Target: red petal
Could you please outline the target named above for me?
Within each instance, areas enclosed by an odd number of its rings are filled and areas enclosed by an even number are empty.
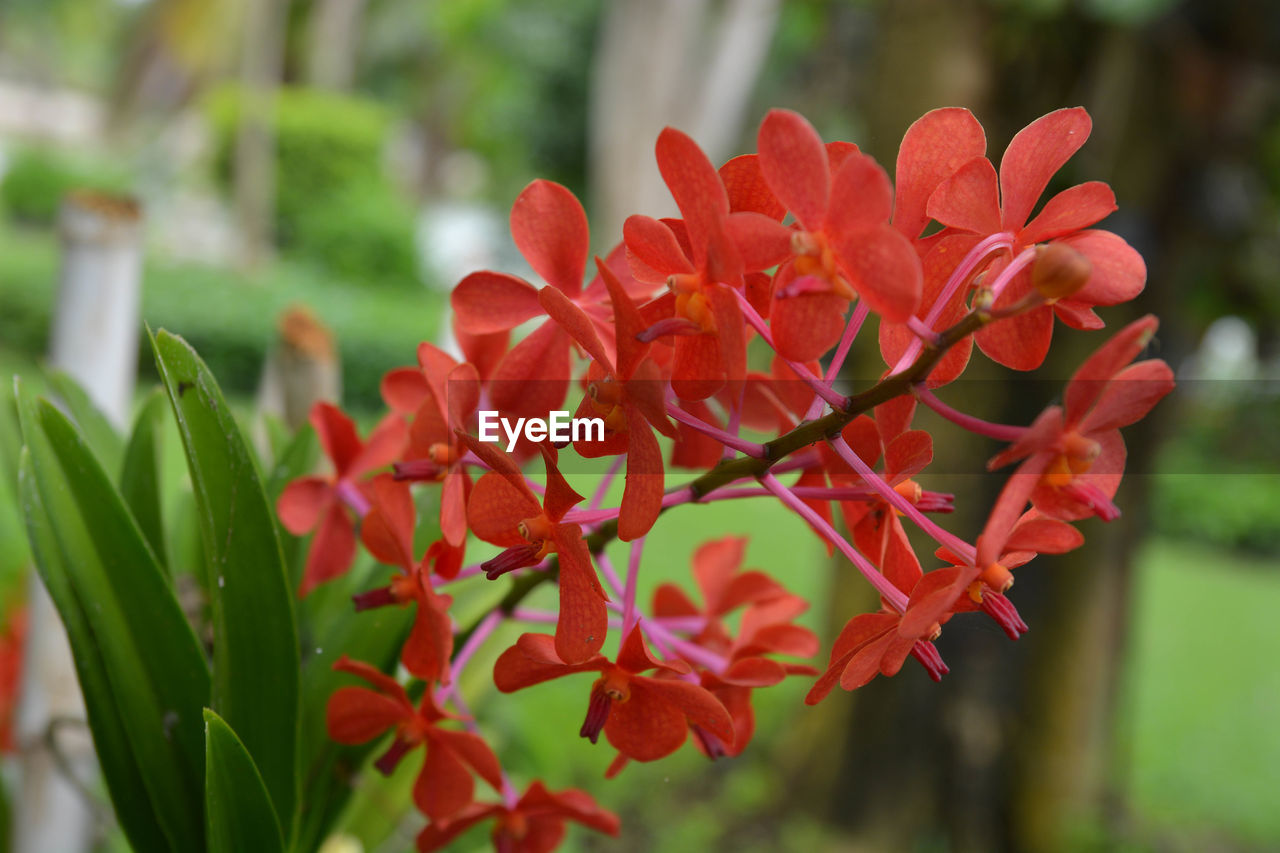
[[[467,508],[467,517],[472,532],[483,541],[503,547],[512,547],[526,543],[515,528],[522,521],[542,515],[542,508],[530,495],[519,488],[504,474],[490,472],[483,475],[476,483],[472,489]]]
[[[408,484],[384,475],[373,480],[374,504],[361,524],[361,540],[370,552],[378,561],[388,565],[401,567],[407,572],[412,572],[416,562],[413,552],[413,536],[416,513]]]
[[[553,521],[558,522],[574,506],[584,500],[566,481],[557,467],[554,452],[548,445],[542,444],[539,448],[543,455],[546,474],[546,488],[542,504],[548,518]]]
[[[1062,521],[1046,518],[1034,518],[1017,523],[1004,547],[1009,551],[1026,550],[1038,553],[1060,554],[1073,550],[1084,543],[1084,536],[1074,527]]]
[[[1032,370],[1042,365],[1051,343],[1054,318],[1053,308],[1047,306],[1040,306],[1024,313],[998,320],[978,330],[974,336],[980,350],[994,361],[1015,370]],[[1031,286],[1029,275],[1024,269],[1009,285],[997,304],[999,306],[1012,302],[1029,292]]]
[[[464,762],[468,765],[485,781],[497,791],[502,790],[502,773],[500,764],[496,756],[486,742],[478,735],[470,732],[437,730],[437,738],[448,744],[449,748]]]
[[[827,212],[823,229],[829,235],[840,235],[858,227],[882,224],[889,222],[893,201],[893,186],[885,170],[871,157],[861,154],[847,158],[833,179],[830,208]]]
[[[981,568],[997,561],[1016,522],[1021,516],[1030,496],[1053,457],[1050,452],[1041,452],[1028,458],[1012,473],[1003,488],[977,542],[976,565]]]
[[[1147,271],[1141,255],[1115,234],[1100,230],[1085,230],[1060,240],[1081,252],[1090,260],[1092,271],[1089,281],[1067,301],[1072,304],[1095,305],[1113,305],[1129,301],[1142,292],[1146,281]]]
[[[466,276],[453,290],[450,298],[456,324],[460,330],[472,335],[484,335],[506,331],[542,313],[542,309],[537,299],[537,290],[530,283],[511,275],[488,271],[480,271]]]
[[[775,661],[758,657],[736,660],[721,677],[722,681],[739,686],[752,687],[767,687],[781,682],[787,674],[783,666]]]
[[[747,541],[746,537],[730,537],[707,542],[698,547],[692,558],[692,572],[709,612],[719,612],[720,598],[738,572],[744,560]]]
[[[728,198],[716,170],[692,138],[678,130],[668,127],[660,133],[656,146],[656,156],[660,172],[679,208],[689,233],[695,264],[700,266],[705,257],[704,252],[715,225],[729,213]]]
[[[632,273],[638,278],[645,281],[664,282],[669,275],[693,273],[694,269],[671,230],[662,221],[646,216],[632,215],[624,223],[624,237]],[[644,266],[637,268],[636,262]]]
[[[688,724],[684,713],[651,687],[652,679],[632,679],[628,701],[613,703],[604,729],[609,743],[629,758],[639,761],[651,761],[664,757],[679,748],[687,736]]]
[[[819,231],[822,227],[830,192],[830,177],[827,153],[820,136],[808,121],[798,114],[789,110],[773,109],[765,116],[758,135],[758,148],[762,174],[776,197],[795,217],[800,226],[808,231]]]
[[[1001,225],[997,175],[993,166],[985,157],[976,157],[963,165],[937,188],[927,202],[927,212],[930,217],[947,226],[984,235],[1001,232]]]
[[[393,411],[387,415],[374,429],[357,455],[352,461],[347,472],[348,476],[355,477],[390,464],[399,458],[406,446],[408,439],[408,427],[403,417]]]
[[[467,528],[466,505],[467,498],[468,480],[466,473],[460,470],[455,470],[446,475],[442,485],[440,517],[441,532],[445,540],[454,547],[462,546],[466,542]]]
[[[418,603],[413,627],[403,646],[401,659],[406,669],[415,677],[431,682],[448,683],[453,645],[452,622],[446,610],[453,599],[449,596],[438,596],[428,590],[424,592]]]
[[[1147,346],[1158,328],[1158,318],[1149,314],[1127,325],[1096,350],[1076,371],[1069,382],[1065,395],[1066,422],[1070,424],[1078,424],[1093,407],[1113,377],[1134,360]]]
[[[897,631],[887,631],[886,633],[861,648],[854,654],[841,672],[839,682],[841,687],[846,690],[855,690],[869,682],[880,672],[886,658],[898,639]]]
[[[650,427],[633,406],[628,408],[628,445],[624,493],[622,498],[617,531],[620,539],[629,542],[644,536],[652,527],[661,509],[664,484],[662,453]]]
[[[1106,183],[1094,181],[1072,187],[1059,193],[1049,200],[1039,214],[1018,234],[1018,243],[1025,245],[1039,243],[1076,232],[1101,220],[1117,209],[1114,194]]]
[[[494,683],[501,692],[507,693],[567,675],[590,671],[598,671],[610,665],[603,657],[597,656],[583,663],[571,665],[562,662],[555,653],[554,640],[551,636],[539,634],[523,634],[517,643],[503,652],[494,665]]]
[[[788,360],[804,363],[812,361],[823,355],[837,343],[842,335],[846,324],[845,315],[850,301],[833,293],[806,293],[785,298],[775,298],[770,313],[770,323],[777,353]]]
[[[608,371],[613,372],[613,362],[604,351],[604,347],[596,333],[594,324],[584,311],[561,292],[553,288],[544,288],[539,294],[539,300],[549,316],[597,362]]]
[[[418,808],[434,822],[442,822],[451,818],[471,802],[474,794],[474,781],[460,758],[444,741],[437,730],[431,729],[428,735],[426,760],[415,782],[413,793],[414,801]]]
[[[335,405],[321,401],[314,404],[310,412],[309,419],[316,432],[325,454],[331,461],[338,477],[345,476],[352,461],[360,451],[361,444],[353,421]]]
[[[315,527],[334,498],[331,484],[327,479],[319,477],[302,477],[291,482],[285,487],[277,501],[276,510],[283,526],[292,534],[296,536],[304,535]]]
[[[652,612],[655,618],[697,616],[701,612],[689,597],[677,586],[671,583],[662,583],[654,592]]]
[[[915,313],[920,304],[923,280],[921,263],[910,241],[887,224],[849,230],[841,235],[834,247],[852,284],[871,309],[889,322],[904,322]]]
[[[791,238],[795,231],[761,214],[753,213],[738,213],[726,218],[724,231],[739,253],[745,272],[756,272],[773,267],[785,260],[791,254]]]
[[[874,417],[882,445],[888,445],[896,438],[910,429],[916,409],[916,398],[910,395],[904,395],[875,406]],[[886,461],[889,470],[897,470]]]
[[[344,507],[339,502],[333,502],[312,540],[298,595],[303,598],[318,584],[341,575],[347,571],[355,557],[356,545],[354,529]]]
[[[498,365],[489,383],[491,403],[505,416],[511,418],[546,418],[549,412],[560,409],[567,395],[570,366],[568,337],[557,323],[549,322],[541,326],[513,348]]]
[[[406,415],[411,414],[418,409],[428,392],[427,382],[420,368],[404,367],[393,369],[384,374],[380,386],[381,397],[393,411]]]
[[[369,741],[402,722],[413,711],[394,698],[365,688],[348,686],[339,688],[330,696],[326,709],[326,728],[331,739],[344,744],[359,744]]]
[[[1115,429],[1129,425],[1141,419],[1165,396],[1173,389],[1175,384],[1172,370],[1161,360],[1148,360],[1131,366],[1123,370],[1112,379],[1092,410],[1081,423],[1081,430],[1090,434]]]
[[[982,127],[968,110],[961,108],[945,108],[931,111],[913,123],[904,136],[897,158],[894,226],[912,240],[918,236],[930,220],[925,207],[938,185],[968,161],[985,153],[986,143]]]
[[[480,377],[485,380],[489,378],[507,350],[510,334],[508,330],[484,335],[473,335],[459,328],[456,313],[451,324],[460,348],[466,356],[467,361],[474,365]]]
[[[722,703],[704,687],[682,680],[641,677],[632,679],[633,699],[635,699],[635,688],[643,683],[645,693],[655,701],[666,703],[679,708],[692,724],[702,727],[727,743],[732,743],[734,738],[732,719]]]
[[[785,217],[786,209],[771,192],[761,172],[758,155],[746,154],[731,159],[718,170],[722,182],[725,186],[731,212],[757,212],[779,222]]]
[[[559,184],[544,180],[535,180],[526,187],[515,200],[510,217],[511,233],[517,248],[542,279],[568,296],[576,296],[581,292],[589,247],[588,222],[583,208],[571,191]]]
[[[910,430],[899,435],[885,448],[886,477],[892,485],[914,476],[926,467],[933,460],[932,436],[925,430]]]
[[[560,659],[570,664],[587,662],[602,646],[608,629],[607,598],[601,587],[580,529],[575,525],[558,525],[554,530],[559,563],[560,608],[555,637],[555,650]]]
[[[671,383],[672,389],[681,400],[691,401],[702,400],[712,396],[724,386],[727,377],[719,338],[716,334],[705,333],[689,336],[680,336],[675,339]]]
[[[1000,186],[1005,230],[1018,231],[1023,226],[1050,179],[1086,141],[1091,129],[1091,119],[1082,107],[1057,110],[1038,119],[1015,135],[1004,153],[1000,167]]]

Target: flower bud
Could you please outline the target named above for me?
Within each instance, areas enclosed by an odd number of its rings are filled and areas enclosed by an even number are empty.
[[[1089,280],[1093,267],[1085,255],[1065,244],[1056,242],[1039,246],[1032,270],[1032,282],[1039,294],[1049,301],[1068,297],[1080,290]]]

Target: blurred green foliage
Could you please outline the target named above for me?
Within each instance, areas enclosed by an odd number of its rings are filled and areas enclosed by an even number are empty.
[[[342,364],[346,403],[364,410],[381,406],[378,389],[382,373],[395,366],[412,363],[418,342],[436,337],[445,297],[424,287],[411,292],[352,286],[349,281],[324,274],[311,267],[283,261],[252,275],[199,264],[150,262],[144,274],[142,318],[152,326],[179,330],[201,353],[225,389],[232,393],[253,394],[257,387],[265,353],[275,338],[276,317],[289,305],[300,302],[311,306],[321,321],[335,333]],[[46,351],[57,280],[57,244],[50,234],[0,229],[0,338],[6,347],[33,354]],[[140,367],[149,373],[150,358],[139,358]],[[145,346],[145,335],[139,329],[139,344]]]
[[[1151,517],[1156,531],[1170,537],[1260,553],[1280,554],[1280,444],[1257,441],[1258,436],[1270,434],[1280,419],[1280,397],[1260,393],[1265,383],[1257,383],[1258,393],[1240,388],[1241,396],[1232,400],[1203,400],[1192,406],[1184,406],[1180,427],[1161,448],[1152,498]]]
[[[86,157],[70,155],[50,150],[26,149],[18,152],[13,158],[0,182],[0,202],[9,216],[22,224],[49,227],[55,223],[62,199],[71,190],[88,189],[117,193],[128,192],[132,182],[128,170],[120,164]]]
[[[383,172],[383,154],[391,124],[390,114],[374,100],[315,90],[285,87],[276,96],[274,116],[276,155],[276,237],[281,250],[317,264],[327,271],[376,286],[411,287],[420,281],[414,245],[414,211]],[[230,192],[243,95],[237,87],[227,86],[210,93],[207,110],[216,138],[215,170],[220,183]]]

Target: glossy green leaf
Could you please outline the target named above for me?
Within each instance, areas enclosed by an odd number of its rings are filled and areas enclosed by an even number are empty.
[[[83,608],[67,574],[54,528],[43,506],[32,468],[30,454],[24,451],[20,462],[19,483],[28,534],[35,557],[36,567],[67,631],[77,673],[78,682],[85,699],[87,720],[98,759],[117,819],[132,847],[141,853],[167,850],[169,846],[149,796],[138,796],[147,789],[142,772],[134,755],[106,673],[106,668]]]
[[[114,798],[148,796],[158,824],[172,848],[197,850],[203,846],[203,751],[198,720],[211,692],[209,672],[202,651],[150,549],[109,478],[77,430],[57,407],[19,391],[19,413],[29,458],[29,478],[39,499],[40,517],[27,524],[47,531],[44,545],[34,532],[31,537],[41,549],[41,569],[64,621],[85,624],[76,649],[78,668],[92,667],[103,673],[137,770],[110,770]],[[126,789],[122,777],[141,776],[143,786]],[[105,707],[95,711],[109,720],[113,712]],[[94,701],[109,702],[101,693]]]
[[[81,385],[66,372],[55,369],[46,370],[50,387],[64,405],[65,410],[80,429],[91,448],[106,470],[114,474],[119,471],[124,454],[124,439],[102,411],[95,405]]]
[[[204,713],[206,750],[205,802],[208,850],[212,853],[242,853],[248,851],[267,853],[284,850],[284,843],[279,822],[260,774],[251,756],[235,733],[216,712],[206,709]]]
[[[293,601],[284,570],[273,507],[269,504],[254,460],[213,377],[191,347],[181,339],[162,330],[153,337],[154,354],[176,418],[191,474],[205,550],[214,638],[213,708],[234,728],[255,761],[277,812],[291,826],[296,794],[296,755],[299,661]]]
[[[0,548],[0,594],[15,588],[20,582],[30,561],[26,538],[22,531],[22,517],[15,488],[17,481],[19,452],[21,447],[12,400],[7,395],[0,395],[0,543],[4,543],[4,547]]]
[[[158,387],[148,398],[139,412],[125,449],[120,479],[121,493],[158,560],[167,567],[168,558],[165,543],[161,506],[160,457],[160,424],[167,405],[166,397]]]

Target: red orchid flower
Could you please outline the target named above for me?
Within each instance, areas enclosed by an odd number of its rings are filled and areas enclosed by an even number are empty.
[[[453,549],[464,549],[467,533],[465,508],[471,485],[471,479],[462,460],[468,448],[456,432],[469,424],[480,403],[480,380],[476,368],[469,363],[458,364],[446,354],[425,342],[418,348],[423,380],[422,390],[409,432],[409,443],[401,461],[394,466],[397,479],[438,482],[442,484],[440,514],[440,525],[444,541]]]
[[[1141,256],[1121,238],[1107,231],[1087,229],[1117,209],[1113,192],[1105,183],[1092,181],[1066,189],[1049,200],[1037,216],[1028,223],[1031,212],[1052,177],[1087,140],[1092,122],[1083,107],[1055,111],[1033,122],[1013,137],[1002,158],[999,175],[986,157],[976,156],[939,185],[928,201],[927,214],[951,229],[986,236],[1003,232],[1012,236],[1014,257],[1026,247],[1048,241],[1063,243],[1085,256],[1092,272],[1084,286],[1073,294],[985,327],[975,335],[980,349],[997,362],[1018,370],[1034,369],[1042,363],[1050,343],[1055,316],[1074,328],[1095,329],[1104,325],[1091,308],[1097,305],[1113,305],[1134,298],[1144,287],[1146,272]],[[996,310],[1018,303],[1033,290],[1030,270],[1024,270],[1012,280],[993,306]],[[987,272],[988,278],[998,273],[1008,262],[1001,259]]]
[[[1003,544],[998,547],[983,537],[978,538],[977,549],[983,559],[994,560],[985,563],[975,558],[975,566],[946,548],[940,548],[935,552],[938,557],[965,571],[960,582],[972,576],[967,588],[967,595],[959,596],[952,608],[955,613],[980,609],[993,619],[1011,639],[1017,639],[1029,629],[1005,594],[1015,581],[1010,570],[1030,562],[1037,554],[1062,554],[1079,547],[1084,541],[1083,535],[1067,522],[1043,517],[1034,510],[1030,510],[1013,526]]]
[[[311,410],[310,421],[334,470],[330,477],[308,476],[294,480],[284,489],[277,502],[277,513],[284,527],[292,534],[300,536],[318,528],[312,540],[299,590],[299,596],[305,596],[318,584],[345,573],[354,559],[356,550],[355,531],[348,509],[362,516],[370,504],[366,484],[360,480],[363,476],[390,463],[397,458],[405,444],[406,430],[404,418],[392,411],[371,433],[367,442],[361,443],[352,421],[338,407],[326,402],[317,402]]]
[[[904,396],[876,407],[874,419],[864,416],[855,419],[842,433],[856,454],[871,468],[882,455],[885,469],[879,475],[889,486],[913,504],[920,505],[925,493],[913,478],[933,460],[932,438],[927,431],[909,429],[915,407],[915,398]],[[841,511],[858,549],[891,578],[905,566],[912,583],[918,577],[919,565],[897,510],[881,497],[864,500],[840,502]],[[861,477],[844,466],[845,473],[832,473],[832,480],[838,483],[852,485],[863,482]]]
[[[861,296],[873,311],[892,322],[903,322],[919,307],[922,281],[919,259],[909,239],[889,225],[894,192],[887,174],[873,159],[856,151],[845,153],[836,169],[816,130],[799,114],[785,110],[772,110],[761,125],[758,142],[761,171],[772,192],[796,218],[796,230],[786,231],[793,259],[781,267],[775,277],[770,321],[777,352],[792,361],[808,361],[821,355],[837,342],[844,328],[844,314],[850,301]]]
[[[512,236],[523,257],[545,282],[592,315],[592,321],[607,329],[608,323],[599,307],[600,287],[583,288],[583,280],[590,245],[586,215],[578,199],[566,188],[551,181],[535,180],[522,191],[513,204],[510,220]],[[542,417],[561,406],[567,394],[570,372],[569,339],[557,323],[543,323],[504,355],[488,379],[492,403],[498,410],[522,417]],[[544,313],[537,288],[523,279],[503,272],[482,271],[466,276],[450,294],[458,328],[469,335],[489,335],[505,332]]]
[[[671,291],[652,304],[661,318],[644,332],[646,340],[675,335],[671,372],[672,388],[681,399],[704,400],[725,385],[741,382],[746,372],[746,333],[744,317],[731,289],[743,289],[744,260],[739,247],[753,245],[747,238],[735,245],[728,232],[730,216],[727,196],[719,175],[696,143],[685,134],[668,126],[659,136],[656,148],[658,167],[683,216],[683,223],[668,223],[637,214],[624,222],[624,237],[632,273],[640,281],[666,284]],[[752,222],[776,223],[755,214],[735,214],[749,228]]]
[[[502,788],[501,768],[495,755],[481,737],[473,733],[442,728],[439,724],[452,717],[436,706],[430,691],[426,692],[418,708],[414,708],[405,690],[396,680],[365,663],[352,660],[344,655],[334,665],[334,670],[352,674],[369,683],[374,689],[350,686],[340,688],[330,697],[326,711],[328,735],[341,744],[359,744],[367,742],[390,730],[395,734],[391,747],[374,765],[388,776],[407,752],[422,744],[426,751],[423,767],[414,785],[413,796],[417,807],[435,822],[448,821],[472,802],[474,791],[473,771],[497,790]]]
[[[1080,366],[1066,387],[1064,407],[1052,406],[1044,411],[1022,437],[987,463],[990,470],[1023,460],[1007,482],[986,525],[985,531],[1009,530],[1021,514],[1028,498],[1042,514],[1072,521],[1094,515],[1113,521],[1120,513],[1111,501],[1122,477],[1127,450],[1118,429],[1140,420],[1175,386],[1171,369],[1159,358],[1130,364],[1154,336],[1159,321],[1149,314],[1122,329]]]
[[[381,475],[373,481],[374,502],[362,525],[361,540],[376,560],[401,570],[387,586],[357,595],[354,599],[357,612],[377,606],[417,604],[417,610],[413,627],[402,648],[401,660],[410,673],[426,681],[448,683],[453,641],[452,625],[447,610],[453,598],[435,592],[430,579],[431,553],[420,562],[414,558],[415,508],[408,484],[394,480],[388,475]]]
[[[567,484],[556,465],[551,448],[541,444],[547,476],[546,494],[541,503],[528,486],[517,465],[502,452],[469,436],[463,437],[470,448],[491,468],[473,487],[466,511],[471,531],[480,539],[507,549],[483,565],[490,580],[512,570],[536,565],[555,552],[559,566],[559,615],[555,637],[556,649],[561,658],[574,664],[588,659],[602,647],[608,629],[607,598],[593,567],[590,553],[579,525],[561,521],[567,512],[584,499]]]
[[[905,236],[916,243],[918,253],[925,257],[936,242],[947,236],[945,231],[927,238],[919,237],[931,219],[927,211],[929,198],[937,188],[967,162],[986,153],[986,140],[983,128],[969,110],[961,108],[943,108],[933,110],[913,122],[904,135],[896,160],[893,226]],[[929,305],[926,292],[923,304]]]
[[[594,359],[587,376],[588,390],[577,410],[577,417],[603,419],[605,427],[604,441],[576,441],[574,447],[582,457],[592,458],[625,452],[628,457],[625,484],[618,520],[618,538],[628,542],[647,534],[661,510],[664,482],[661,450],[653,433],[654,428],[671,438],[677,435],[667,418],[663,407],[664,383],[658,366],[646,356],[650,346],[636,339],[644,327],[639,313],[613,272],[597,257],[597,265],[611,297],[617,331],[617,366],[613,362],[584,311],[554,290],[546,289],[539,294],[547,313]]]
[[[667,663],[652,658],[637,624],[623,643],[615,663],[598,654],[578,663],[567,663],[558,655],[551,636],[526,633],[499,657],[494,669],[494,682],[501,692],[511,692],[560,677],[583,672],[600,673],[591,691],[587,715],[579,734],[595,743],[602,729],[609,743],[630,759],[650,762],[674,752],[685,741],[691,724],[700,726],[724,742],[732,742],[734,735],[731,718],[727,710],[703,687],[682,679],[658,678],[639,674],[653,669],[680,675],[691,671],[682,661]]]
[[[828,667],[806,696],[805,703],[812,705],[822,701],[838,682],[843,689],[851,691],[863,686],[879,674],[889,677],[898,673],[909,654],[915,656],[936,681],[947,671],[931,641],[940,633],[941,625],[950,619],[953,605],[973,578],[965,569],[937,569],[923,574],[911,588],[906,613],[899,613],[886,606],[874,613],[859,614],[847,623],[833,645]],[[904,585],[894,581],[905,592]]]
[[[480,822],[491,819],[495,821],[491,836],[495,850],[505,853],[548,853],[558,847],[565,835],[565,821],[573,821],[600,832],[616,837],[620,830],[620,822],[616,815],[599,807],[591,796],[579,789],[567,789],[558,793],[548,790],[541,781],[534,781],[514,805],[471,803],[446,823],[430,823],[418,836],[417,846],[420,853],[428,853],[442,848],[458,836]]]

